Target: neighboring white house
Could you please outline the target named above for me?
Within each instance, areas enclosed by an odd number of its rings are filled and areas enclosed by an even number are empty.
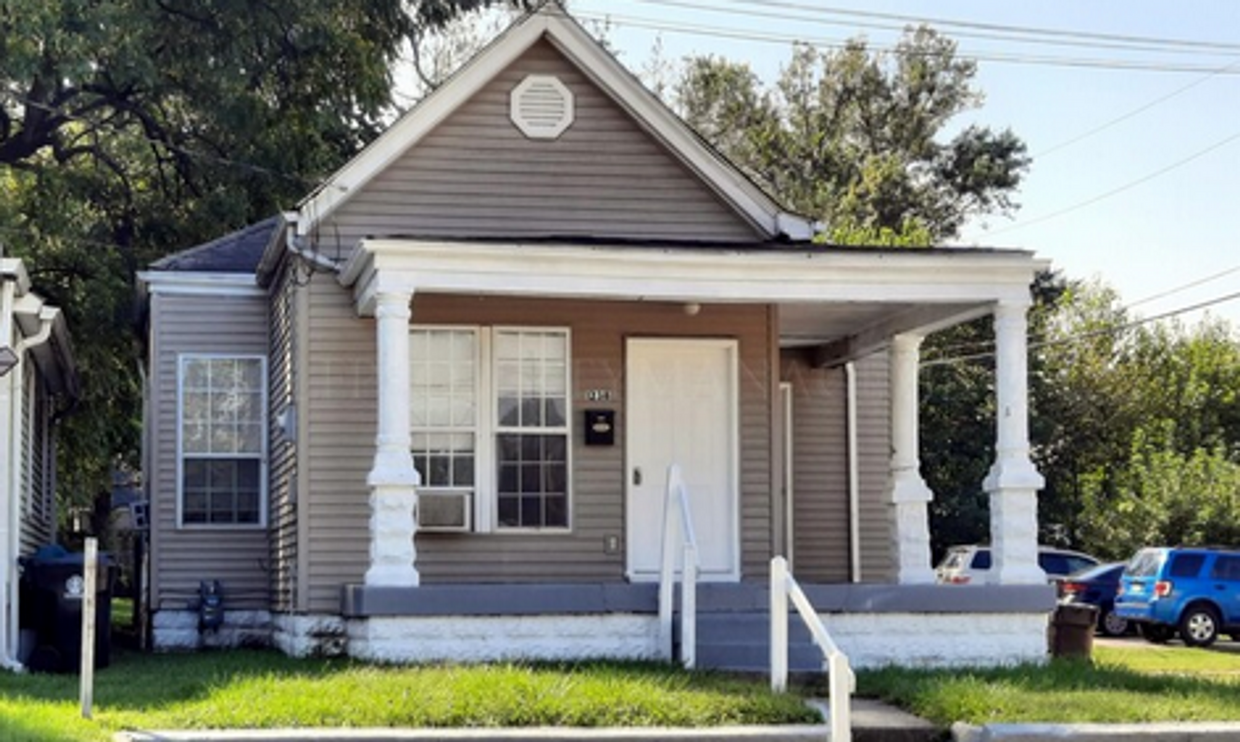
[[[33,291],[23,260],[4,257],[0,250],[0,493],[0,564],[4,565],[0,585],[0,666],[11,669],[19,668],[19,558],[56,539],[56,467],[55,428],[59,413],[65,411],[78,393],[78,380],[63,314]]]
[[[150,597],[156,646],[170,648],[269,640],[293,654],[322,651],[393,660],[662,655],[655,606],[666,471],[676,463],[685,474],[704,582],[699,656],[705,665],[751,666],[761,649],[734,650],[728,632],[760,633],[770,559],[785,554],[839,641],[859,664],[1005,662],[1040,659],[1053,595],[1036,563],[1036,493],[1042,483],[1029,458],[1026,399],[1026,313],[1034,274],[1047,265],[1024,250],[847,248],[815,244],[809,220],[790,214],[685,126],[554,2],[523,18],[289,213],[162,260],[142,275],[150,303],[146,487],[151,504]],[[932,585],[927,508],[932,496],[918,468],[918,348],[927,334],[986,315],[996,317],[997,457],[989,477],[996,584],[959,589]],[[219,582],[226,621],[213,630],[198,611],[200,584]]]

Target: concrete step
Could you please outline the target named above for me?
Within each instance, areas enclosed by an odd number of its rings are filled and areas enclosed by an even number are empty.
[[[770,623],[767,613],[753,611],[714,611],[699,613],[697,624],[697,663],[700,668],[752,672],[769,672],[769,641]],[[822,672],[822,653],[813,645],[809,632],[801,621],[789,619],[789,669],[794,672]],[[679,638],[679,619],[675,633]]]

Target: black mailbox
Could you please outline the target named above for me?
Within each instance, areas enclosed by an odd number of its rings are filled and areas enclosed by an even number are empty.
[[[606,446],[615,445],[615,410],[585,410],[585,445]]]

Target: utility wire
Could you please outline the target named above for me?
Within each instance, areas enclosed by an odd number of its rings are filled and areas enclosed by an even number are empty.
[[[1122,115],[1085,132],[1050,147],[1032,156],[1036,160],[1069,147],[1136,116],[1184,93],[1208,81],[1221,74],[1240,70],[1240,61],[1220,69],[1212,71],[1203,77],[1143,105],[1129,111]]]
[[[1240,272],[1240,266],[1234,266],[1234,267],[1214,273],[1186,284],[1181,285],[1165,291],[1149,296],[1128,304],[1126,308],[1128,309],[1160,299],[1219,279],[1235,273]]]
[[[1125,41],[1104,41],[1069,38],[1049,38],[1025,35],[1027,32],[1009,31],[979,31],[955,30],[951,32],[952,38],[967,38],[1012,43],[1129,51],[1145,51],[1165,54],[1222,55],[1240,55],[1240,43],[1227,50],[1207,49],[1196,47],[1169,46],[1165,43]],[[850,18],[832,18],[830,10],[811,9],[795,6],[811,15],[799,15],[741,8],[720,7],[716,4],[703,4],[681,0],[630,0],[643,4],[733,15],[776,21],[789,21],[801,23],[903,32],[909,25],[860,21]],[[738,3],[742,5],[767,7],[768,3]],[[927,25],[935,21],[926,20]]]
[[[880,19],[905,23],[964,28],[1019,34],[1125,43],[1144,44],[1203,49],[1212,49],[1229,52],[1240,52],[1240,44],[1223,42],[1076,31],[1065,29],[998,24],[940,18],[827,7],[779,0],[717,0],[726,3],[769,8],[776,8],[845,16]]]
[[[1088,207],[1132,189],[1192,162],[1239,139],[1240,131],[1167,166],[1094,197],[1070,206],[1027,221],[1020,222],[986,233],[990,237],[1021,229],[1066,215]]]
[[[1159,292],[1153,295],[1122,305],[1115,310],[1119,312],[1127,312],[1138,306],[1163,298],[1206,284],[1235,273],[1240,272],[1240,265],[1232,267]],[[996,342],[992,339],[961,343],[937,350],[940,357],[978,348],[986,348],[994,346]],[[1030,336],[1031,341],[1037,342],[1046,338],[1036,338]]]
[[[1029,343],[1029,350],[1074,344],[1097,337],[1121,333],[1143,325],[1235,300],[1240,298],[1240,292],[1234,292],[1188,306],[1154,315],[1140,318],[1121,324],[1090,331],[1062,338],[1046,339]],[[928,360],[920,364],[922,368],[953,364],[990,358],[996,355],[995,351],[953,357]]]
[[[640,17],[605,14],[578,13],[575,17],[618,26],[718,38],[785,45],[803,43],[817,48],[842,49],[847,48],[848,40],[814,38],[785,34],[738,30],[716,26],[669,22]],[[1240,70],[1228,72],[1223,68],[1197,64],[1172,64],[1152,61],[1024,55],[993,53],[983,53],[960,51],[957,56],[964,59],[1000,63],[1147,72],[1237,74]],[[869,45],[871,49],[890,52],[906,51],[890,45]]]

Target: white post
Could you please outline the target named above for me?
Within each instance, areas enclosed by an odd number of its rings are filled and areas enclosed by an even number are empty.
[[[828,694],[830,713],[830,741],[835,742],[849,742],[851,738],[851,696],[855,689],[855,679],[845,655],[837,651],[827,659],[828,677]]]
[[[691,543],[686,543],[683,550],[681,628],[681,655],[682,665],[687,669],[694,669],[696,662],[696,584],[698,577],[698,560],[696,546]]]
[[[80,696],[82,717],[88,719],[92,718],[94,668],[96,624],[96,597],[98,564],[97,539],[92,537],[85,539],[85,549],[83,569],[83,592],[81,605],[82,613],[80,667]]]
[[[365,585],[372,586],[412,587],[419,585],[414,540],[416,529],[417,486],[421,485],[411,457],[409,343],[412,290],[380,290],[377,295],[376,318],[378,380],[378,429],[374,462],[367,480],[370,491],[370,565],[365,576]]]
[[[787,686],[788,666],[788,602],[787,591],[788,573],[786,560],[782,557],[776,557],[771,560],[770,575],[770,645],[771,689],[775,692],[784,692]]]
[[[984,483],[984,488],[990,497],[992,555],[991,581],[1001,584],[1037,584],[1045,582],[1046,576],[1037,564],[1037,491],[1043,487],[1044,480],[1031,461],[1028,431],[1027,339],[1026,304],[998,303],[994,312],[996,343],[996,396],[997,422],[996,459]]]
[[[893,553],[898,584],[928,584],[936,581],[931,563],[930,540],[927,505],[934,497],[920,473],[918,422],[919,384],[918,374],[922,336],[909,334],[893,336],[890,350],[891,435],[892,451],[888,490],[894,518]]]

